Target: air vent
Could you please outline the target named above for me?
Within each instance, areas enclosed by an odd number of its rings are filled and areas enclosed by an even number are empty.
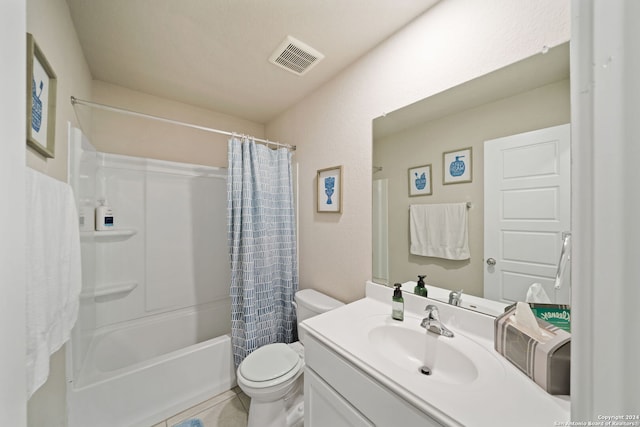
[[[272,55],[268,61],[278,66],[298,75],[303,75],[324,58],[324,55],[302,42],[288,35],[287,37]]]

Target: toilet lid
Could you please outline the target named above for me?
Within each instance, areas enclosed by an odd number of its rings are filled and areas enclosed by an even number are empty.
[[[299,355],[285,344],[281,343],[276,343],[263,346],[256,350],[246,357],[240,365],[240,369],[242,376],[251,381],[259,382],[272,380],[288,373],[296,366],[300,359]]]

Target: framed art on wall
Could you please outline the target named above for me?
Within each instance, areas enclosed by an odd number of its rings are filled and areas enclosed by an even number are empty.
[[[328,168],[317,171],[317,213],[342,213],[342,166],[335,166],[337,167]]]
[[[443,184],[452,184],[472,182],[472,147],[443,153]]]
[[[413,167],[408,169],[408,175],[409,195],[410,197],[427,195],[432,195],[432,181],[431,164]]]
[[[27,101],[26,105],[27,145],[46,157],[53,158],[55,153],[56,88],[57,80],[53,70],[31,34],[27,32]]]

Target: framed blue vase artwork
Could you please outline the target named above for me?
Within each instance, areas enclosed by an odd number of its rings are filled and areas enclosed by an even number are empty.
[[[323,169],[317,171],[317,213],[342,213],[342,165],[334,167]]]
[[[472,147],[462,149],[443,153],[443,184],[449,184],[468,183],[472,182]]]
[[[409,196],[412,197],[417,196],[432,195],[432,169],[431,164],[413,167],[408,169],[408,174]]]
[[[27,108],[26,113],[27,145],[45,157],[53,158],[55,153],[56,87],[57,79],[53,70],[31,34],[27,32]]]

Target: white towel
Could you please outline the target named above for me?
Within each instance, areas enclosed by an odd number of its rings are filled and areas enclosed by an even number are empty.
[[[71,330],[77,318],[81,285],[80,243],[77,213],[71,186],[26,167],[26,248],[27,252],[26,291],[26,324],[27,338],[26,342],[27,384],[28,399],[48,379],[50,355],[59,349],[69,338]]]
[[[416,255],[434,257],[455,260],[465,260],[470,258],[470,253],[468,243],[467,207],[466,203],[449,204],[410,205],[410,252]]]

